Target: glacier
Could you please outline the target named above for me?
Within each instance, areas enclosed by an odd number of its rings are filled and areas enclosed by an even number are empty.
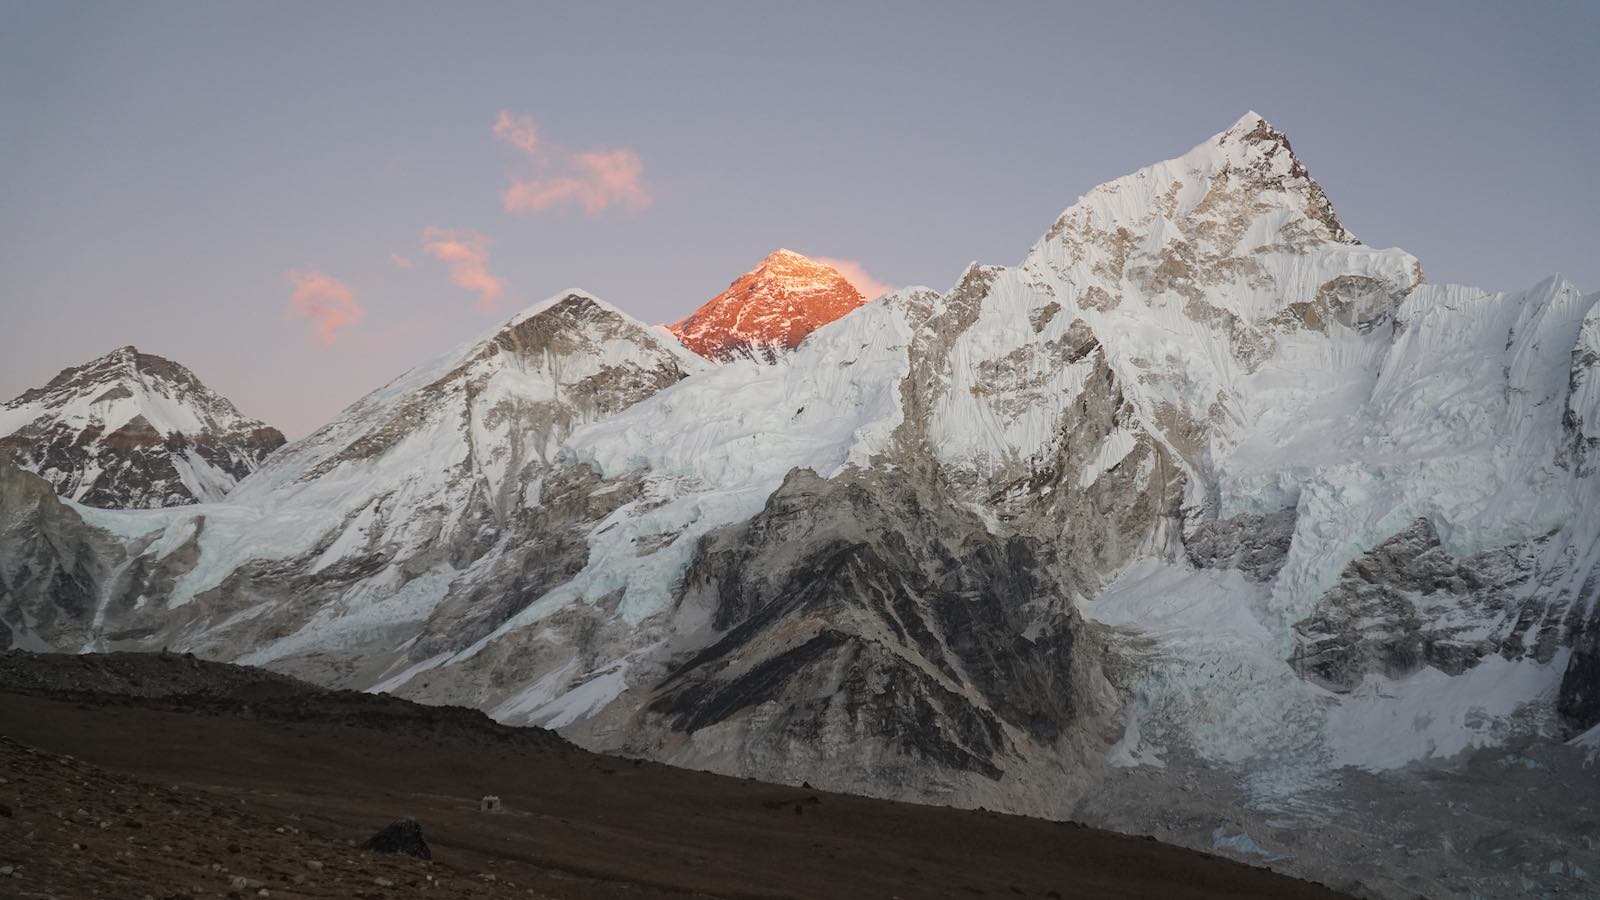
[[[734,774],[917,800],[1085,820],[1262,861],[1364,896],[1467,896],[1595,890],[1593,729],[1600,726],[1600,386],[1600,298],[1554,276],[1516,293],[1428,283],[1410,253],[1366,246],[1345,228],[1283,134],[1253,112],[1185,154],[1092,189],[1062,214],[1016,266],[971,265],[951,289],[901,288],[819,327],[789,351],[712,363],[587,292],[565,291],[371,393],[320,430],[281,449],[218,501],[155,511],[94,510],[0,465],[0,643],[81,651],[172,647],[351,687],[482,708],[506,723],[552,726],[585,746]]]

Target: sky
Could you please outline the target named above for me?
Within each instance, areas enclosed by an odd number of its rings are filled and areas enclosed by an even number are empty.
[[[1347,225],[1364,242],[1416,253],[1429,279],[1513,291],[1560,271],[1586,291],[1600,289],[1600,3],[1020,3],[417,3],[47,2],[0,0],[0,397],[11,397],[67,368],[129,343],[184,364],[245,411],[300,437],[382,383],[562,289],[581,286],[649,323],[679,320],[779,246],[842,262],[863,285],[948,287],[969,262],[1016,264],[1062,210],[1095,185],[1186,151],[1253,109],[1284,131]]]

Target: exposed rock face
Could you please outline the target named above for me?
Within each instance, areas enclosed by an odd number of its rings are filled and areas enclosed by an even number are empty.
[[[0,650],[12,647],[20,634],[48,634],[49,646],[70,647],[85,637],[100,596],[100,586],[122,555],[122,549],[114,539],[95,543],[93,534],[76,512],[57,497],[48,482],[0,458],[0,551]]]
[[[1600,463],[1600,304],[1590,309],[1581,326],[1578,339],[1573,349],[1568,385],[1568,396],[1562,422],[1566,444],[1557,459],[1558,464],[1574,468],[1582,475],[1592,474]]]
[[[766,257],[759,266],[734,281],[728,289],[670,328],[686,346],[708,359],[724,362],[742,357],[770,363],[796,346],[812,332],[861,306],[866,300],[835,268],[782,248]]]
[[[754,518],[703,538],[685,577],[683,605],[706,609],[719,640],[670,667],[634,730],[633,747],[694,762],[713,752],[741,772],[780,772],[788,781],[808,780],[886,796],[947,800],[955,783],[962,803],[980,797],[1033,811],[1064,810],[1087,757],[1079,725],[1101,714],[1106,695],[1077,614],[1065,601],[1050,546],[1021,536],[998,538],[939,491],[892,473],[849,472],[830,480],[796,469]]]
[[[1350,691],[1371,671],[1398,680],[1427,665],[1450,674],[1459,674],[1490,653],[1519,654],[1532,628],[1534,651],[1547,662],[1564,637],[1560,616],[1551,621],[1531,604],[1524,610],[1517,591],[1531,580],[1536,566],[1536,548],[1504,548],[1469,559],[1459,559],[1441,547],[1435,528],[1424,518],[1348,565],[1338,584],[1321,597],[1315,614],[1295,626],[1300,640],[1293,660],[1298,671],[1335,691]]]
[[[114,508],[147,508],[216,501],[285,442],[281,432],[240,414],[231,402],[207,388],[187,369],[162,357],[141,353],[130,345],[86,364],[64,370],[43,387],[30,390],[0,408],[0,454],[9,453],[17,464],[46,478],[61,495],[91,506]]]
[[[205,518],[185,519],[183,509],[151,511],[131,531],[119,513],[63,502],[43,479],[0,459],[0,649],[12,648],[87,651],[122,642],[156,650],[165,644],[156,635],[176,631],[172,613],[148,602],[149,598],[163,595],[198,562],[197,534],[205,527]],[[171,520],[184,523],[168,536],[163,528]]]
[[[1574,733],[1586,731],[1600,725],[1600,606],[1589,617],[1577,640],[1560,686],[1558,709]]]
[[[1292,543],[1296,516],[1293,508],[1264,514],[1243,513],[1227,519],[1201,518],[1192,532],[1185,536],[1184,543],[1187,557],[1194,565],[1203,568],[1240,570],[1255,581],[1272,582],[1281,570]]]

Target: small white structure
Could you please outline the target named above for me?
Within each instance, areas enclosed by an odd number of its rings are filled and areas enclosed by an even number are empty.
[[[480,811],[487,812],[500,812],[502,808],[500,798],[496,795],[485,795],[480,802]]]

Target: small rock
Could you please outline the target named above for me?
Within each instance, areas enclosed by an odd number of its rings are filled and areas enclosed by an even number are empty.
[[[15,871],[15,867],[10,865],[0,866],[0,877],[12,877]]]
[[[431,859],[431,851],[426,842],[419,824],[413,819],[403,817],[376,833],[363,844],[363,848],[381,853],[405,855],[420,859]]]
[[[385,888],[393,886],[393,882],[386,878],[378,877],[374,879],[374,884],[379,887],[383,887]]]
[[[307,867],[315,871],[320,871],[323,867],[323,863],[316,860],[307,860],[305,864]]]
[[[240,845],[236,843],[230,843],[226,849],[231,854],[238,854],[242,852],[242,849]]]

